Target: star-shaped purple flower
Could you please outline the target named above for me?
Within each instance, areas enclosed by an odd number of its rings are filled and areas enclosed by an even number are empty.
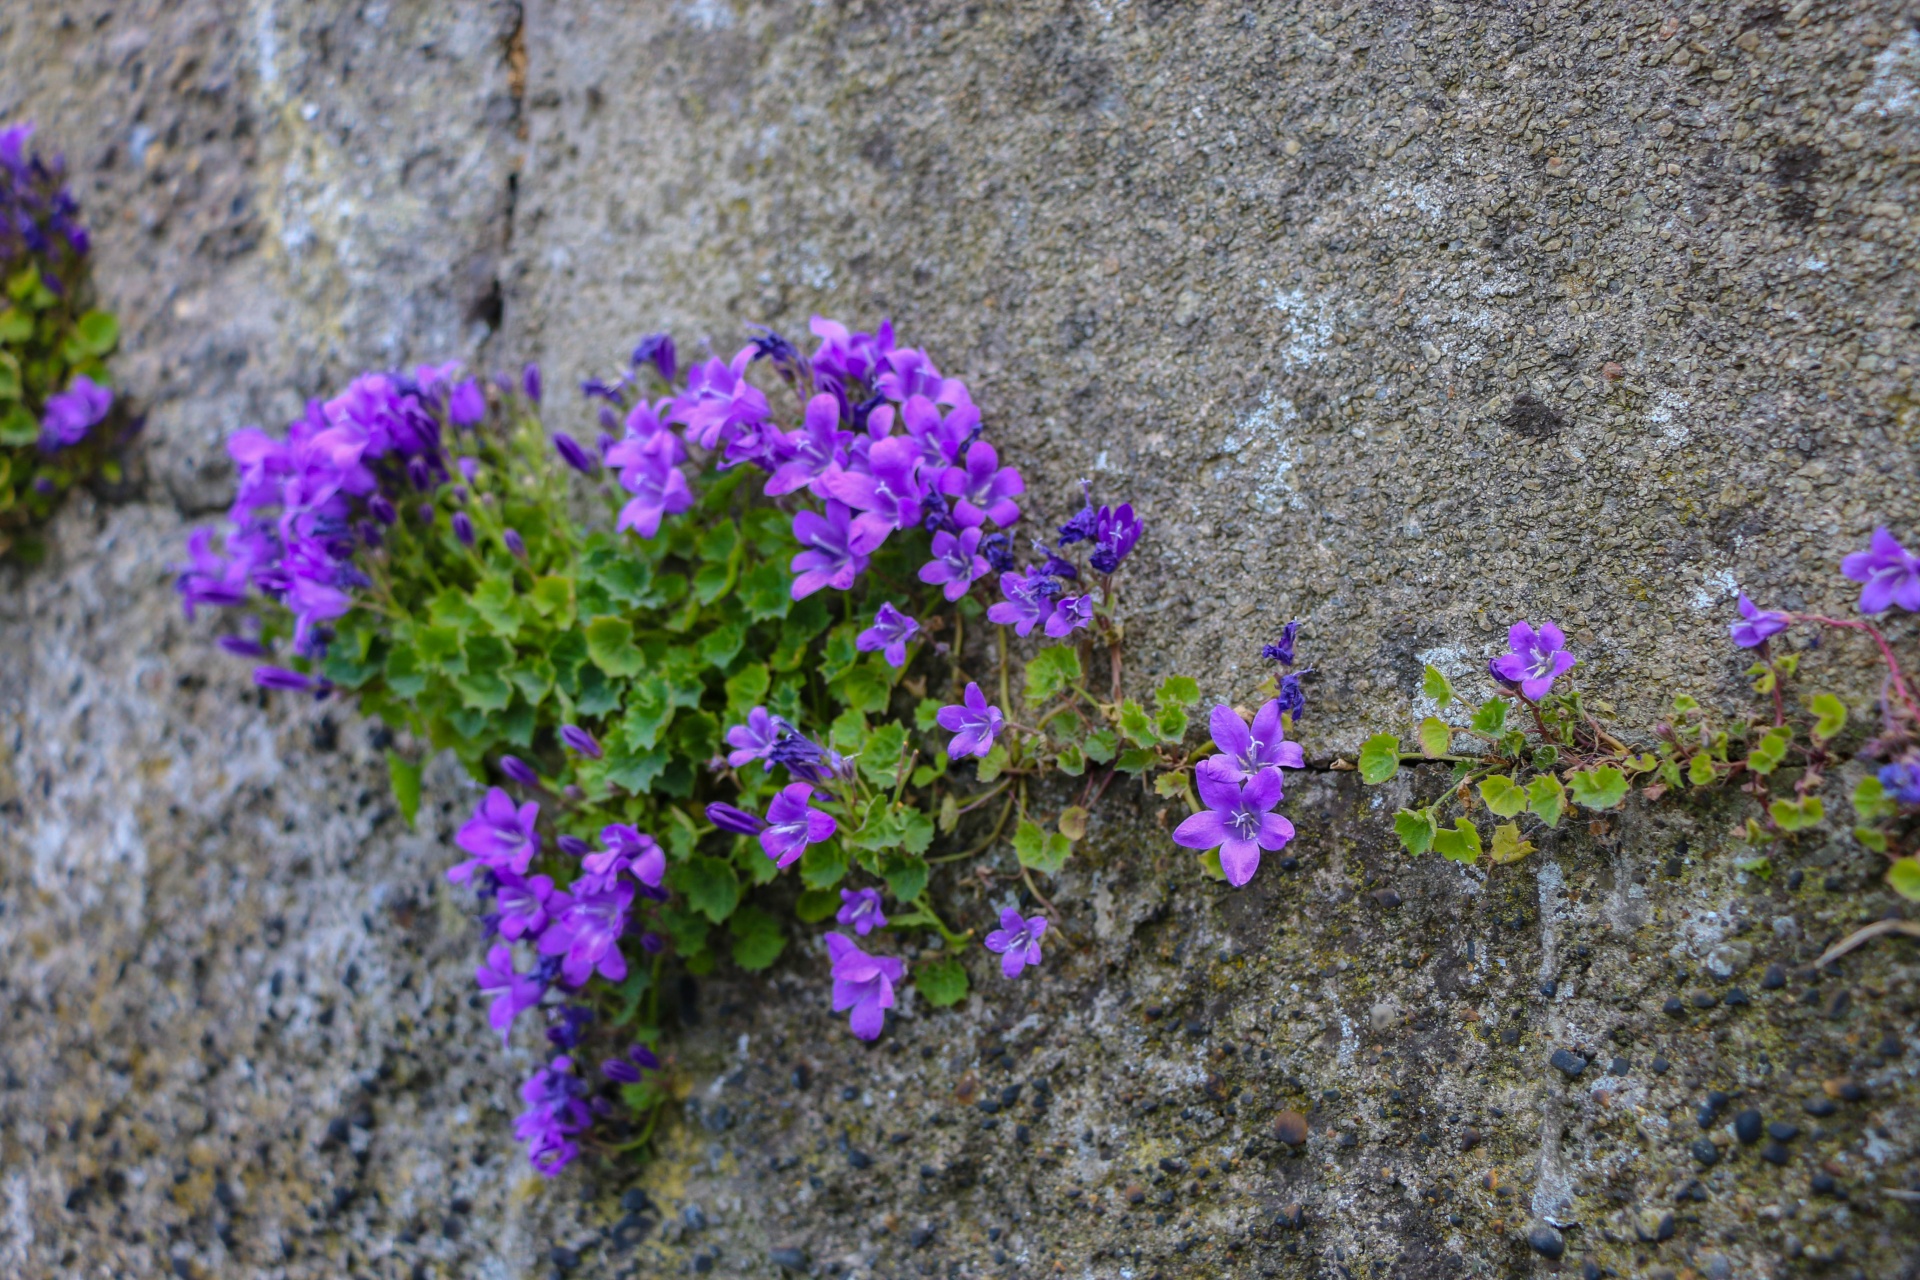
[[[755,760],[764,760],[764,770],[772,769],[771,755],[774,747],[789,730],[782,719],[769,713],[765,707],[757,706],[751,709],[744,724],[732,726],[726,731],[725,739],[732,748],[727,757],[729,767],[738,768]]]
[[[523,876],[541,841],[535,827],[540,805],[532,801],[516,807],[510,795],[501,788],[490,788],[475,814],[456,834],[455,844],[473,857],[448,870],[448,879],[456,883],[468,883],[475,868],[481,865],[496,870],[504,869]]]
[[[1222,776],[1237,784],[1267,768],[1304,768],[1304,754],[1300,744],[1285,740],[1281,702],[1276,698],[1267,702],[1256,712],[1251,728],[1232,707],[1223,704],[1214,706],[1209,723],[1213,741],[1223,754],[1213,757]]]
[[[807,404],[802,426],[785,437],[781,459],[762,490],[771,497],[810,487],[818,494],[824,486],[824,478],[837,464],[844,466],[847,434],[840,430],[841,410],[837,396],[823,393],[812,397]]]
[[[883,911],[881,894],[869,887],[855,890],[841,889],[842,906],[835,917],[838,923],[852,927],[862,938],[876,928],[886,927],[887,921]]]
[[[1885,527],[1877,527],[1873,533],[1868,550],[1849,555],[1842,561],[1842,572],[1848,578],[1864,585],[1858,607],[1862,613],[1878,613],[1895,604],[1909,611],[1920,612],[1920,556],[1909,554]]]
[[[1786,630],[1791,623],[1783,613],[1759,610],[1742,592],[1738,599],[1738,609],[1742,620],[1729,624],[1729,630],[1734,643],[1740,648],[1754,648],[1764,643],[1772,636]]]
[[[1091,625],[1094,617],[1095,603],[1091,593],[1077,596],[1061,597],[1055,604],[1045,623],[1045,633],[1052,638],[1063,638],[1075,630]]]
[[[548,920],[547,903],[554,891],[553,880],[543,875],[523,877],[505,869],[493,871],[497,886],[496,897],[497,930],[503,938],[514,940],[530,935],[538,935]]]
[[[830,839],[837,830],[837,822],[832,816],[808,805],[814,788],[807,782],[794,782],[785,787],[775,796],[768,809],[766,828],[758,834],[765,854],[783,869],[800,858],[808,845]]]
[[[851,1011],[850,1028],[858,1038],[870,1041],[878,1037],[884,1025],[884,1011],[895,1005],[894,986],[904,978],[904,965],[898,958],[868,955],[851,939],[838,932],[828,932],[826,941],[832,965],[833,989],[833,1011],[840,1012]]]
[[[1522,620],[1512,625],[1509,632],[1510,652],[1489,662],[1489,672],[1506,684],[1518,686],[1523,696],[1530,700],[1537,700],[1548,693],[1556,679],[1571,669],[1577,661],[1564,647],[1564,634],[1554,623],[1545,623],[1536,631]]]
[[[1016,978],[1026,966],[1037,966],[1043,958],[1039,941],[1049,925],[1044,915],[1024,919],[1018,910],[1010,907],[1003,910],[1000,917],[1001,928],[989,933],[983,942],[987,949],[1001,955],[1002,974],[1009,979]]]
[[[662,882],[666,865],[664,852],[653,837],[627,824],[608,824],[599,835],[605,850],[586,855],[581,862],[585,874],[575,885],[576,890],[599,892],[612,887],[623,872],[629,872],[646,889],[657,889]]]
[[[618,983],[626,979],[626,963],[617,943],[625,930],[635,889],[631,883],[622,882],[599,892],[578,894],[556,893],[548,905],[556,917],[539,939],[541,954],[562,957],[562,973],[569,986],[583,987],[596,971],[609,982]]]
[[[1295,828],[1286,818],[1271,811],[1283,797],[1282,776],[1278,768],[1263,768],[1242,785],[1233,780],[1232,770],[1209,758],[1195,767],[1195,781],[1200,800],[1207,807],[1184,820],[1172,835],[1178,845],[1199,850],[1219,848],[1221,866],[1229,883],[1238,888],[1248,882],[1258,868],[1262,850],[1277,851],[1293,838]]]
[[[1886,794],[1898,803],[1907,806],[1920,806],[1920,761],[1910,759],[1887,764],[1878,771],[1878,778]]]
[[[894,668],[904,667],[906,659],[906,647],[909,641],[920,632],[920,624],[913,618],[903,613],[888,601],[879,607],[873,625],[856,636],[856,650],[863,652],[881,651],[886,662]]]
[[[933,559],[921,567],[917,575],[923,583],[943,586],[943,594],[948,601],[956,601],[966,594],[974,581],[986,575],[991,570],[987,560],[977,551],[983,533],[978,527],[965,528],[957,535],[944,530],[934,533],[931,544]]]
[[[1018,636],[1025,637],[1037,625],[1049,618],[1055,608],[1053,596],[1057,586],[1053,578],[1030,566],[1024,573],[1003,573],[1000,578],[1000,586],[1005,598],[988,607],[988,619],[996,624],[1012,626]]]
[[[44,449],[51,451],[76,445],[84,439],[88,431],[105,418],[112,404],[112,392],[82,373],[73,378],[67,390],[47,397],[43,411],[41,443]]]
[[[989,704],[977,683],[970,681],[965,690],[962,703],[942,707],[935,716],[940,727],[955,734],[948,747],[949,756],[955,758],[968,755],[984,758],[991,751],[994,739],[1004,726],[1004,718],[999,708]]]
[[[822,479],[821,484],[833,497],[862,512],[852,521],[850,544],[860,554],[871,554],[893,530],[909,528],[920,522],[919,451],[911,440],[902,437],[889,437],[873,443],[867,454],[867,471],[837,470]]]
[[[856,551],[853,545],[852,512],[843,502],[829,499],[825,504],[824,514],[804,509],[795,515],[793,527],[794,536],[806,549],[792,558],[791,567],[796,576],[791,589],[792,599],[799,600],[828,585],[840,591],[850,589],[856,577],[867,568],[869,550]]]
[[[940,492],[955,501],[955,520],[963,526],[977,526],[986,518],[1002,528],[1020,519],[1020,509],[1013,499],[1024,492],[1024,479],[1016,468],[999,466],[997,452],[990,443],[981,439],[968,447],[964,466],[951,466],[943,472],[939,481]]]
[[[490,997],[493,1002],[489,1009],[489,1025],[500,1034],[504,1043],[510,1035],[512,1024],[521,1012],[538,1004],[544,993],[544,985],[532,976],[517,974],[513,968],[511,948],[503,944],[497,944],[490,948],[485,963],[478,968],[475,975],[483,996]]]

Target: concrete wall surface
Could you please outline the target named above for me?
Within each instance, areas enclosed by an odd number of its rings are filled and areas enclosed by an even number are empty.
[[[539,358],[556,389],[613,366],[646,329],[729,354],[755,321],[800,334],[817,311],[866,327],[883,315],[969,386],[1046,519],[1077,506],[1080,479],[1147,518],[1128,632],[1142,671],[1195,673],[1209,697],[1238,698],[1263,674],[1257,650],[1294,616],[1314,675],[1302,736],[1320,764],[1407,720],[1424,662],[1473,680],[1516,616],[1564,624],[1594,694],[1646,725],[1678,688],[1732,710],[1749,696],[1724,628],[1738,591],[1783,608],[1851,608],[1836,562],[1880,523],[1920,540],[1919,8],[1890,0],[1665,8],[1643,3],[647,3],[66,0],[0,9],[0,119],[31,117],[67,155],[98,244],[97,283],[127,334],[116,373],[149,417],[127,492],[75,495],[55,522],[48,563],[0,573],[0,1274],[22,1277],[1075,1276],[1920,1276],[1920,1002],[1912,940],[1881,939],[1823,971],[1810,963],[1835,936],[1902,907],[1842,825],[1776,854],[1769,878],[1737,869],[1740,802],[1642,804],[1561,831],[1525,863],[1477,870],[1399,853],[1388,817],[1444,781],[1414,769],[1382,791],[1309,769],[1288,796],[1300,841],[1238,893],[1203,880],[1150,796],[1114,794],[1057,889],[1063,935],[1042,974],[1008,985],[977,955],[974,996],[941,1015],[909,1002],[881,1042],[862,1046],[825,1012],[825,961],[802,945],[764,976],[722,972],[686,993],[678,1062],[691,1089],[650,1167],[588,1160],[548,1183],[510,1141],[533,1033],[501,1052],[470,992],[479,938],[442,876],[472,786],[441,761],[417,834],[392,812],[375,732],[348,707],[263,699],[179,612],[169,566],[232,495],[225,433],[283,421],[363,368],[458,357],[488,368]],[[1809,677],[1867,711],[1878,686],[1867,649],[1838,641],[1807,656]],[[1767,1157],[1728,1128],[1748,1108],[1797,1130]],[[1557,1262],[1526,1243],[1550,1222],[1565,1244]],[[960,911],[987,905],[958,880],[936,887]],[[1910,615],[1894,616],[1894,644],[1920,656]]]

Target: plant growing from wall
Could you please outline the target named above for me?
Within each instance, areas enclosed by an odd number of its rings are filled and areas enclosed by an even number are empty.
[[[116,433],[105,426],[115,406],[104,361],[118,344],[118,326],[113,314],[91,306],[89,238],[64,179],[64,163],[31,149],[32,124],[0,128],[0,336],[0,557],[39,558],[42,548],[31,527],[46,517],[65,490],[98,473],[117,480]]]
[[[553,1174],[583,1150],[644,1146],[666,1098],[661,992],[672,970],[767,969],[801,928],[822,943],[834,1003],[857,1037],[877,1038],[907,984],[936,1009],[966,997],[965,947],[985,946],[1008,979],[1043,961],[1056,911],[1044,888],[1085,836],[1091,811],[1118,782],[1189,799],[1196,812],[1174,834],[1215,876],[1240,886],[1293,831],[1279,814],[1282,769],[1303,763],[1284,732],[1303,704],[1296,675],[1275,682],[1252,721],[1228,706],[1210,711],[1216,754],[1186,749],[1198,684],[1178,675],[1141,687],[1126,671],[1119,583],[1145,525],[1129,506],[1082,503],[1021,565],[1015,538],[1033,525],[1024,478],[1002,460],[964,383],[942,375],[924,352],[816,317],[811,355],[769,330],[736,354],[683,368],[667,335],[643,339],[622,375],[582,387],[603,431],[593,446],[546,426],[539,370],[482,383],[452,365],[364,376],[290,425],[284,440],[247,427],[229,440],[240,482],[227,530],[195,533],[179,583],[187,609],[257,605],[219,643],[253,661],[260,686],[321,697],[341,693],[430,748],[451,750],[489,789],[455,839],[464,856],[448,877],[478,892],[490,947],[476,976],[503,1037],[526,1015],[544,1017],[554,1056],[527,1083],[519,1133],[536,1168]],[[937,881],[1011,882],[996,920],[948,920],[935,902]],[[420,805],[419,763],[396,750],[389,757],[395,795],[410,821]],[[908,968],[886,945],[907,931],[940,940]],[[611,1053],[595,1070],[580,1059],[590,1044]]]

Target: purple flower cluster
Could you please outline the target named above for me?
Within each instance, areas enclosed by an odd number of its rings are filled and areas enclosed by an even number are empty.
[[[10,270],[14,259],[27,255],[58,260],[64,253],[83,258],[90,250],[90,236],[80,222],[78,205],[65,185],[64,159],[57,155],[48,160],[28,145],[36,126],[22,122],[0,130],[0,266]],[[58,289],[59,281],[47,277],[48,287]]]
[[[1565,637],[1560,628],[1551,622],[1543,624],[1537,631],[1522,620],[1513,624],[1509,632],[1510,652],[1489,662],[1489,673],[1503,685],[1516,688],[1528,701],[1537,701],[1549,692],[1557,678],[1570,670],[1578,661],[1565,648]]]
[[[72,379],[67,390],[48,396],[42,414],[40,446],[43,451],[51,452],[79,444],[91,429],[106,418],[113,402],[113,392],[84,374],[77,374]]]
[[[360,547],[381,545],[384,529],[405,518],[433,525],[441,487],[452,486],[452,501],[461,500],[473,462],[453,455],[446,428],[479,421],[486,400],[477,382],[459,379],[458,364],[420,365],[409,374],[364,373],[332,400],[312,400],[281,441],[252,426],[231,435],[227,446],[238,472],[238,488],[220,550],[215,551],[213,530],[193,533],[177,584],[189,618],[200,605],[228,607],[244,604],[254,592],[282,603],[295,616],[295,653],[311,659],[325,655],[330,623],[353,607],[355,591],[370,585],[354,558]],[[459,510],[449,527],[465,543],[474,539],[471,518]]]
[[[1301,682],[1304,676],[1312,673],[1312,669],[1294,671],[1297,635],[1301,622],[1296,618],[1285,625],[1278,640],[1262,646],[1262,658],[1289,669],[1279,677],[1277,696],[1278,705],[1285,718],[1283,723],[1297,722],[1304,714],[1305,700]]]
[[[1069,594],[1069,583],[1079,580],[1079,570],[1066,555],[1067,547],[1085,543],[1089,549],[1088,568],[1104,579],[1110,579],[1135,546],[1145,528],[1129,504],[1093,507],[1090,482],[1082,481],[1084,508],[1060,527],[1054,546],[1035,540],[1034,551],[1045,560],[1015,573],[1010,547],[986,558],[1000,571],[999,581],[1003,598],[988,609],[989,620],[1013,628],[1018,636],[1026,637],[1035,626],[1042,626],[1045,634],[1058,640],[1095,622],[1096,603],[1091,592]]]
[[[653,837],[625,824],[610,824],[599,831],[599,847],[567,834],[553,841],[561,857],[578,860],[578,872],[564,890],[548,875],[530,873],[543,848],[537,801],[516,804],[506,790],[491,788],[454,840],[469,857],[447,873],[455,883],[475,883],[492,895],[494,908],[483,921],[497,939],[475,976],[482,995],[490,1000],[489,1023],[506,1040],[520,1015],[539,1006],[556,983],[577,991],[597,976],[611,983],[623,982],[629,970],[621,942],[635,931],[635,900],[664,901],[665,853]],[[590,1118],[583,1102],[584,1084],[571,1074],[569,1060],[558,1057],[530,1080],[524,1093],[529,1108],[515,1127],[536,1169],[551,1176],[578,1153],[572,1137],[586,1128]],[[547,1037],[564,1051],[577,1046],[588,1010],[563,1004]],[[649,1051],[637,1045],[627,1058],[607,1063],[607,1077],[623,1084],[638,1081],[640,1070],[659,1066]],[[540,959],[529,973],[515,970],[514,944],[523,944]],[[519,782],[532,771],[515,757],[502,758],[502,771]],[[660,949],[652,934],[642,933],[641,947],[651,953]]]
[[[1211,735],[1219,752],[1196,765],[1195,783],[1203,809],[1183,821],[1174,832],[1175,843],[1198,850],[1219,849],[1221,869],[1233,887],[1245,885],[1258,869],[1262,851],[1279,851],[1294,837],[1294,827],[1285,817],[1271,811],[1284,799],[1282,768],[1303,768],[1305,761],[1301,745],[1286,740],[1282,701],[1276,697],[1258,709],[1249,728],[1241,713],[1226,705],[1216,706],[1210,716]]]

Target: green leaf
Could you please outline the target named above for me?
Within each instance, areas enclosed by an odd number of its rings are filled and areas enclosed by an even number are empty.
[[[1039,705],[1051,699],[1079,682],[1084,676],[1076,647],[1058,644],[1042,650],[1025,665],[1024,699],[1031,705]]]
[[[40,427],[37,418],[22,404],[16,401],[8,404],[0,414],[0,446],[23,447],[33,445],[39,438]]]
[[[1086,757],[1097,764],[1106,764],[1115,758],[1117,747],[1117,737],[1111,728],[1103,728],[1088,735],[1082,748]]]
[[[112,313],[95,309],[84,314],[75,322],[75,333],[80,342],[89,353],[98,356],[103,356],[113,351],[119,340],[119,323]]]
[[[1371,784],[1383,783],[1399,772],[1401,745],[1397,735],[1382,732],[1367,739],[1359,753],[1358,768],[1364,782]]]
[[[735,964],[745,971],[758,971],[770,967],[784,950],[786,941],[779,922],[774,916],[754,905],[746,904],[734,913],[727,925],[734,940],[732,953]]]
[[[1014,851],[1022,866],[1051,875],[1055,874],[1063,867],[1072,850],[1071,842],[1063,835],[1056,832],[1046,832],[1030,819],[1023,818],[1019,822],[1013,840]]]
[[[843,881],[848,869],[847,853],[839,841],[830,840],[808,845],[798,864],[801,882],[810,890],[825,892]]]
[[[1187,711],[1182,706],[1169,704],[1161,707],[1154,715],[1154,732],[1160,741],[1169,744],[1179,744],[1187,732],[1189,720]]]
[[[493,712],[504,710],[512,699],[513,688],[496,669],[476,671],[455,678],[453,683],[461,698],[463,705],[476,711]]]
[[[10,308],[0,311],[0,343],[12,344],[24,342],[32,337],[34,328],[33,321],[22,309]]]
[[[1157,739],[1152,722],[1143,707],[1129,698],[1123,702],[1120,711],[1118,726],[1123,737],[1141,747],[1150,747],[1156,744]]]
[[[646,666],[645,654],[633,644],[632,624],[625,618],[608,616],[596,618],[586,624],[584,630],[590,659],[602,671],[612,677],[629,677],[639,674]]]
[[[1764,663],[1756,662],[1747,669],[1747,674],[1752,678],[1752,687],[1755,692],[1761,694],[1770,694],[1778,687],[1778,676],[1773,668]]]
[[[1452,829],[1437,828],[1434,835],[1433,848],[1446,859],[1471,865],[1477,862],[1482,852],[1481,836],[1476,826],[1465,819],[1458,819]]]
[[[1062,810],[1057,820],[1058,830],[1069,840],[1076,843],[1084,837],[1088,820],[1090,816],[1088,810],[1078,805],[1072,805]]]
[[[1505,732],[1507,717],[1511,704],[1503,698],[1495,698],[1484,705],[1472,716],[1471,725],[1476,731],[1493,736],[1498,736]]]
[[[1526,791],[1529,810],[1548,828],[1556,828],[1565,809],[1566,803],[1566,791],[1559,778],[1550,774],[1544,774],[1534,778],[1527,784]]]
[[[646,794],[670,763],[669,753],[662,747],[648,750],[634,750],[623,746],[610,752],[606,761],[604,778],[608,785],[635,795]]]
[[[1054,767],[1065,776],[1076,777],[1084,776],[1086,761],[1081,745],[1070,744],[1060,750],[1055,758]]]
[[[752,622],[785,618],[793,606],[790,573],[777,561],[763,561],[740,575],[736,596]]]
[[[466,657],[461,645],[462,634],[451,626],[431,625],[418,628],[414,636],[414,646],[423,665],[450,675],[464,674],[466,667]]]
[[[1895,801],[1886,795],[1883,785],[1877,777],[1870,775],[1863,778],[1856,784],[1851,797],[1858,821],[1863,824],[1870,824],[1892,816],[1898,810]]]
[[[742,722],[752,708],[763,703],[770,684],[770,673],[764,663],[754,663],[744,667],[726,679],[724,686],[727,696],[727,717],[730,722]]]
[[[0,399],[14,400],[20,397],[22,390],[19,365],[17,360],[10,352],[0,351]]]
[[[1569,780],[1572,797],[1578,803],[1593,810],[1605,810],[1620,805],[1628,791],[1628,783],[1621,770],[1612,766],[1599,766],[1573,773]]]
[[[922,858],[897,851],[888,851],[880,861],[880,873],[893,897],[903,903],[911,903],[925,891],[929,875],[928,866]]]
[[[805,924],[816,924],[835,915],[842,904],[837,892],[830,889],[807,889],[800,895],[795,907],[795,915]]]
[[[720,624],[702,636],[697,646],[697,652],[703,663],[722,670],[729,666],[742,649],[746,637],[744,624],[737,621],[730,621]]]
[[[1173,675],[1165,678],[1156,689],[1155,695],[1156,705],[1162,708],[1173,707],[1188,708],[1199,702],[1200,692],[1197,682],[1189,676]]]
[[[1814,741],[1823,743],[1835,737],[1845,726],[1848,716],[1847,707],[1837,696],[1825,693],[1814,696],[1808,705],[1818,718],[1811,731]]]
[[[932,734],[938,727],[937,716],[943,705],[939,699],[931,698],[923,698],[915,705],[914,720],[916,730],[924,734]]]
[[[977,780],[984,784],[997,780],[1004,771],[1008,763],[1008,756],[1004,743],[996,743],[989,751],[987,755],[979,759],[977,767]]]
[[[1700,705],[1696,698],[1685,694],[1675,694],[1673,701],[1673,716],[1677,719],[1693,711],[1698,710]]]
[[[732,589],[736,579],[743,548],[736,525],[729,519],[714,525],[700,538],[695,552],[702,562],[692,579],[693,598],[703,605],[709,604]]]
[[[397,752],[388,749],[386,756],[391,787],[397,806],[411,829],[415,826],[421,799],[421,765],[407,760]]]
[[[1807,796],[1797,801],[1774,799],[1769,806],[1769,813],[1773,820],[1783,831],[1791,833],[1807,829],[1816,825],[1824,819],[1824,804],[1818,796]]]
[[[552,689],[556,676],[552,662],[542,653],[519,655],[515,665],[504,674],[526,698],[530,705],[538,706]]]
[[[1718,775],[1712,759],[1705,751],[1694,755],[1689,761],[1687,769],[1687,779],[1693,786],[1706,786],[1712,784]]]
[[[1910,900],[1920,901],[1920,858],[1909,856],[1894,860],[1890,865],[1886,878],[1889,885],[1901,896]]]
[[[886,668],[883,659],[855,664],[829,686],[843,703],[866,713],[879,713],[885,711],[891,698],[890,669]]]
[[[563,622],[570,616],[573,597],[573,585],[571,579],[563,575],[550,575],[537,578],[532,591],[526,597],[532,609],[541,617]]]
[[[626,711],[620,723],[622,738],[629,747],[637,751],[648,750],[657,745],[663,732],[673,719],[676,710],[664,680],[657,676],[632,684],[626,702]]]
[[[1455,697],[1455,693],[1446,675],[1429,663],[1424,669],[1422,680],[1422,693],[1442,709],[1446,708]]]
[[[1889,844],[1887,834],[1877,829],[1865,827],[1856,827],[1853,832],[1854,836],[1862,845],[1878,853],[1886,854]]]
[[[659,917],[668,935],[673,940],[676,953],[684,958],[704,953],[710,928],[708,920],[698,912],[670,906],[660,910]]]
[[[673,887],[684,893],[690,906],[717,924],[726,920],[738,906],[740,892],[738,876],[733,866],[727,861],[712,856],[696,856],[672,868]]]
[[[913,974],[914,985],[919,994],[934,1008],[950,1007],[965,998],[969,990],[969,979],[966,969],[959,960],[951,957],[943,957],[937,960],[916,965]]]
[[[1444,756],[1450,752],[1453,732],[1452,727],[1437,717],[1430,716],[1423,719],[1418,726],[1418,735],[1422,754],[1430,758]]]
[[[1792,740],[1792,729],[1788,726],[1776,726],[1768,731],[1748,753],[1747,764],[1750,770],[1762,776],[1769,775],[1783,763]]]
[[[1530,841],[1521,840],[1518,824],[1506,823],[1495,827],[1489,857],[1496,864],[1505,864],[1517,861],[1536,849]]]
[[[1527,807],[1528,799],[1527,791],[1514,783],[1508,775],[1495,774],[1481,781],[1478,788],[1481,796],[1490,811],[1499,817],[1506,818],[1514,817]]]
[[[1117,771],[1133,775],[1143,773],[1153,765],[1156,759],[1155,751],[1147,748],[1126,748],[1120,752],[1113,766]]]
[[[893,789],[898,779],[898,768],[903,763],[907,734],[905,728],[898,723],[890,722],[872,731],[861,748],[859,767],[862,773],[877,786],[886,789]]]
[[[410,700],[419,696],[427,685],[427,675],[421,671],[419,661],[414,648],[398,645],[388,655],[385,663],[383,677],[387,686],[397,697]]]
[[[1394,828],[1403,846],[1410,855],[1419,856],[1432,848],[1436,831],[1435,817],[1431,809],[1410,810],[1402,809],[1395,815]]]
[[[488,577],[480,583],[471,596],[473,611],[496,634],[506,639],[513,639],[522,627],[521,611],[512,581],[503,577]]]

